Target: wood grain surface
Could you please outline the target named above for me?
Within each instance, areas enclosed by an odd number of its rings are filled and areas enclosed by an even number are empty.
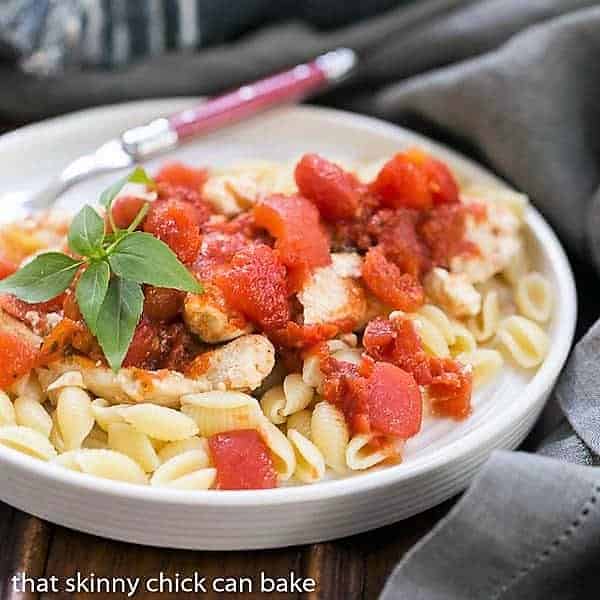
[[[139,577],[143,582],[162,574],[171,581],[193,576],[195,572],[211,581],[217,578],[249,578],[253,584],[252,593],[219,593],[210,590],[206,593],[187,592],[158,594],[147,591],[137,591],[135,598],[177,597],[182,599],[273,598],[295,598],[301,600],[369,600],[377,597],[395,564],[447,511],[452,501],[441,506],[389,527],[364,534],[321,544],[263,551],[235,552],[197,552],[151,548],[107,540],[55,526],[0,504],[0,600],[33,600],[125,598],[126,594],[97,592],[68,593],[65,589],[65,579],[80,573],[82,577]],[[270,579],[284,578],[288,580],[292,572],[298,577],[314,579],[317,587],[315,591],[299,592],[262,593],[258,591],[261,571]],[[55,593],[16,592],[10,578],[24,572],[30,577],[58,577],[60,591]]]

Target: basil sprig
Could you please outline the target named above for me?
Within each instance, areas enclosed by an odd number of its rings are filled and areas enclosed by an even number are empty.
[[[142,314],[144,297],[141,285],[146,284],[197,293],[202,291],[201,285],[166,244],[149,234],[135,231],[148,212],[148,203],[144,205],[128,229],[116,228],[112,214],[112,204],[126,182],[142,183],[150,187],[155,187],[153,180],[140,167],[105,190],[100,197],[100,204],[106,208],[113,233],[107,233],[104,219],[89,205],[84,206],[72,221],[68,234],[68,244],[73,253],[82,257],[78,260],[60,252],[50,252],[39,255],[14,274],[0,282],[0,293],[9,293],[29,303],[44,302],[55,298],[71,286],[80,268],[85,267],[77,283],[75,296],[82,315],[91,332],[95,335],[112,369],[116,371],[121,367]]]

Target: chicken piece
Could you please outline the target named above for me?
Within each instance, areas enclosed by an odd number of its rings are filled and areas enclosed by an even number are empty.
[[[297,296],[304,309],[303,314],[305,325],[328,323],[340,320],[350,319],[356,323],[362,322],[367,309],[365,293],[363,288],[355,278],[360,276],[360,257],[356,260],[349,255],[339,255],[333,254],[331,265],[316,269]]]
[[[478,219],[471,215],[467,217],[466,224],[465,239],[475,244],[479,250],[478,254],[461,254],[454,257],[450,263],[450,272],[463,274],[470,283],[479,283],[487,280],[507,267],[518,253],[520,248],[520,242],[518,234],[520,225],[519,218],[509,209],[502,205],[491,203],[486,203],[486,219]]]
[[[237,215],[250,207],[256,202],[257,198],[261,191],[260,187],[255,179],[245,174],[221,174],[210,176],[204,185],[202,193],[203,199],[210,203],[217,212],[229,216]]]
[[[428,273],[424,280],[424,287],[427,294],[434,302],[442,307],[455,317],[474,316],[480,312],[481,304],[481,296],[464,273],[450,273],[446,270],[441,268],[435,268]]]
[[[210,343],[218,343],[228,341],[252,332],[253,328],[252,324],[247,321],[242,314],[228,307],[226,302],[220,290],[214,286],[207,285],[203,294],[188,294],[185,299],[183,315],[188,328],[205,342]]]
[[[205,353],[196,358],[187,375],[170,370],[150,371],[133,368],[124,368],[115,373],[107,367],[101,366],[87,358],[76,356],[72,356],[52,363],[46,367],[37,370],[38,378],[45,392],[50,385],[66,372],[81,372],[84,386],[96,396],[104,398],[112,403],[139,403],[148,402],[170,407],[178,407],[182,395],[215,390],[249,390],[257,388],[274,367],[274,348],[267,338],[259,335],[246,335],[217,349]]]
[[[270,374],[275,364],[275,350],[269,339],[262,335],[254,334],[240,337],[216,349],[203,353],[194,360],[188,371],[190,375],[198,381],[206,381],[212,390],[253,390],[259,387],[264,379]]]

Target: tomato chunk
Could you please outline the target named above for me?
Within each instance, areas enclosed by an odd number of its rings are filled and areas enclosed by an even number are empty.
[[[414,378],[407,372],[389,363],[380,362],[375,364],[373,371],[367,380],[365,389],[369,420],[371,429],[376,432],[388,435],[395,435],[405,439],[413,436],[420,430],[422,417],[422,403],[420,391]]]
[[[277,487],[277,476],[269,449],[257,431],[253,430],[237,430],[213,435],[209,439],[209,446],[217,471],[216,488],[223,490],[265,489]]]
[[[39,350],[16,333],[0,330],[0,355],[2,358],[2,366],[0,369],[0,389],[7,389],[20,378],[28,373],[36,366],[39,355]]]
[[[253,212],[256,223],[268,230],[271,235],[277,239],[276,247],[284,264],[291,269],[298,269],[306,273],[317,267],[325,266],[331,263],[331,258],[329,250],[329,241],[320,223],[318,210],[311,202],[299,196],[274,195],[266,198],[255,207]]]
[[[243,314],[266,330],[271,330],[283,327],[289,319],[290,315],[287,298],[286,271],[271,248],[263,244],[257,244],[243,249],[234,256],[230,264],[230,268],[217,274],[215,278],[215,283],[222,291],[229,305]]]
[[[436,358],[431,360],[433,379],[428,388],[429,396],[432,403],[432,409],[435,414],[460,420],[465,418],[471,413],[471,406],[470,401],[472,393],[472,373],[468,371],[457,360]]]
[[[315,154],[305,154],[297,165],[295,171],[295,179],[301,195],[310,200],[316,205],[321,215],[325,220],[334,221],[340,219],[352,218],[356,213],[361,201],[361,185],[355,177],[335,164]]]
[[[134,196],[122,196],[116,199],[112,207],[112,214],[115,224],[118,228],[125,229],[129,227],[147,202],[145,199]]]
[[[16,272],[18,268],[15,264],[8,260],[0,256],[0,280],[4,279],[8,277]]]
[[[384,165],[372,185],[372,189],[380,198],[382,205],[392,208],[408,207],[421,210],[431,208],[433,201],[429,180],[421,166],[407,153],[399,153]]]
[[[186,165],[180,162],[169,162],[162,167],[155,177],[156,182],[167,183],[173,186],[178,186],[188,188],[199,192],[208,178],[208,171],[203,168],[194,168]]]
[[[66,296],[65,292],[56,297],[46,302],[36,303],[28,303],[19,299],[12,295],[0,295],[0,308],[12,316],[22,321],[26,319],[26,313],[35,312],[41,315],[45,315],[49,313],[62,311]]]
[[[378,299],[395,309],[412,312],[418,309],[424,302],[424,291],[418,280],[409,273],[402,273],[398,266],[387,259],[381,247],[374,247],[367,253],[362,268],[362,276],[367,286]]]
[[[144,231],[150,233],[167,244],[184,264],[190,264],[196,259],[201,245],[201,238],[198,215],[193,205],[177,199],[157,201],[153,203],[144,224]]]
[[[157,326],[146,319],[142,319],[135,329],[134,335],[123,362],[123,367],[134,367],[138,368],[151,369],[156,361],[160,359],[161,352],[160,341],[158,336],[159,332]]]
[[[145,298],[144,305],[144,315],[153,321],[162,321],[169,322],[174,320],[180,313],[182,309],[185,296],[185,292],[167,288],[163,288],[147,285],[144,289],[144,294]]]

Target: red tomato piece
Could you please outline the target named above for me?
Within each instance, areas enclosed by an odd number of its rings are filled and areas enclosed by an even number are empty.
[[[458,185],[452,173],[446,164],[429,156],[423,164],[423,168],[429,180],[429,185],[434,204],[452,204],[460,202]]]
[[[383,302],[395,309],[412,312],[418,309],[424,302],[424,291],[419,281],[412,275],[408,273],[402,273],[398,266],[387,259],[381,247],[374,247],[366,254],[362,269],[362,276],[367,286],[374,295]]]
[[[54,312],[60,312],[63,308],[63,306],[66,296],[65,292],[55,298],[45,302],[37,303],[28,303],[19,299],[12,295],[0,295],[0,308],[12,316],[20,320],[25,320],[27,313],[31,312],[35,312],[41,315],[45,315]]]
[[[286,271],[273,250],[267,246],[260,243],[243,249],[233,257],[229,268],[217,274],[214,281],[222,291],[229,305],[242,313],[265,330],[271,330],[283,327],[289,319],[290,315],[287,298]]]
[[[118,228],[125,229],[132,223],[147,202],[147,201],[142,198],[134,196],[122,196],[116,199],[112,207],[112,214],[115,224]]]
[[[208,440],[211,453],[217,472],[216,488],[223,490],[239,490],[264,489],[277,487],[277,475],[269,449],[257,431],[253,430],[237,430],[213,435]]]
[[[331,258],[329,250],[329,241],[320,223],[319,213],[315,206],[308,200],[299,196],[293,196],[274,195],[266,198],[255,207],[253,212],[256,223],[268,230],[271,235],[277,239],[276,246],[284,265],[292,269],[299,269],[307,272],[317,267],[325,266],[331,263]]]
[[[176,199],[157,201],[153,203],[144,224],[144,231],[150,233],[167,244],[184,264],[191,264],[196,259],[201,245],[201,237],[197,212],[193,205]]]
[[[464,239],[465,231],[465,223],[466,209],[461,205],[452,204],[440,206],[430,212],[418,227],[418,232],[429,249],[433,262],[439,266],[448,267],[451,258],[461,252],[470,250],[470,244]]]
[[[438,415],[449,417],[459,420],[466,418],[471,413],[472,373],[466,370],[464,366],[454,359],[447,359],[431,358],[431,364],[433,379],[428,388],[428,394],[431,400],[433,412]]]
[[[137,326],[132,340],[124,360],[123,367],[134,367],[144,369],[153,369],[161,355],[161,346],[158,334],[159,332],[158,327],[144,318]]]
[[[148,285],[144,289],[144,294],[145,298],[144,305],[144,315],[153,321],[162,321],[169,322],[174,320],[180,313],[182,309],[185,296],[185,292],[172,289],[156,287]]]
[[[411,157],[408,153],[398,153],[383,166],[371,187],[372,191],[378,195],[383,205],[392,208],[406,207],[422,210],[432,207],[433,200],[427,175],[420,166]]]
[[[406,439],[415,435],[420,430],[422,417],[422,402],[420,390],[414,378],[407,372],[389,363],[380,362],[375,364],[372,374],[367,380],[364,392],[366,396],[366,401],[370,426],[373,431],[387,435],[394,435]]]
[[[187,188],[199,192],[208,178],[208,171],[203,168],[195,168],[187,166],[180,162],[170,162],[162,166],[155,178],[156,182],[166,183],[175,186]]]
[[[2,366],[0,369],[0,389],[7,389],[17,380],[31,371],[37,364],[39,356],[39,349],[34,346],[17,334],[7,331],[0,331],[0,353]]]
[[[352,175],[333,163],[315,154],[305,154],[297,165],[295,171],[295,179],[301,195],[310,200],[316,205],[321,215],[325,220],[332,221],[351,218],[355,215],[360,204],[362,187],[359,181]]]
[[[0,256],[0,280],[4,279],[15,273],[18,269],[17,265],[5,259]]]

